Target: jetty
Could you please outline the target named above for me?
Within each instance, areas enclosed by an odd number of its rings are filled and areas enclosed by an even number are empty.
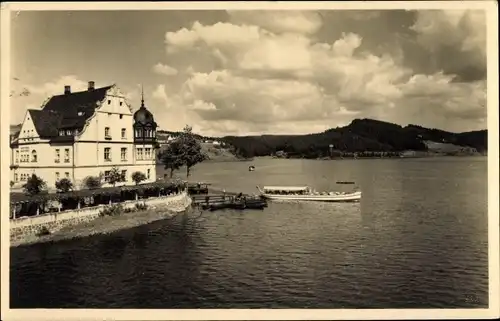
[[[255,209],[261,210],[267,207],[267,200],[257,196],[247,195],[248,194],[212,190],[209,192],[205,189],[201,188],[203,191],[207,191],[206,193],[200,192],[199,188],[196,193],[190,194],[193,206],[212,211],[226,209],[236,209],[240,210]]]

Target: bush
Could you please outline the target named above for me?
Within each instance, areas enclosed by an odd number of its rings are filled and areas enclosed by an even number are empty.
[[[88,176],[84,178],[83,183],[84,187],[85,187],[88,189],[96,189],[101,188],[102,184],[101,180],[99,177],[93,176]]]
[[[146,175],[143,173],[139,171],[135,171],[137,172],[132,173],[132,179],[135,183],[137,185],[141,182],[145,180],[146,180]]]
[[[55,186],[58,191],[63,192],[63,193],[68,192],[71,190],[73,190],[73,183],[67,178],[63,178],[61,179],[55,183]]]
[[[26,194],[31,195],[35,195],[40,193],[46,186],[46,182],[35,174],[33,174],[27,181],[23,186],[23,188]]]
[[[112,204],[114,205],[107,206],[98,214],[101,216],[114,216],[119,215],[124,212],[124,209],[122,205],[120,204]]]
[[[139,211],[142,210],[146,210],[148,207],[149,206],[145,203],[136,203],[135,205],[135,209]]]

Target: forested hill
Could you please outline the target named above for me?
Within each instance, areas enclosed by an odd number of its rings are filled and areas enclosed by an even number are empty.
[[[487,130],[459,133],[453,133],[435,129],[430,129],[415,125],[410,125],[403,127],[392,123],[369,119],[355,119],[349,125],[330,129],[320,133],[301,135],[272,135],[250,136],[227,136],[220,139],[233,146],[238,154],[244,157],[265,156],[272,155],[279,151],[283,152],[292,157],[316,158],[328,155],[332,144],[332,149],[344,152],[365,152],[369,151],[386,152],[397,152],[409,150],[420,151],[427,151],[426,141],[430,141],[474,148],[481,153],[487,151]]]

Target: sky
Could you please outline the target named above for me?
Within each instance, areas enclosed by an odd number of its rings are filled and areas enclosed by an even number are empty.
[[[297,134],[319,132],[334,127],[347,125],[355,118],[369,118],[392,122],[402,125],[414,124],[457,132],[486,129],[486,17],[484,11],[447,10],[389,10],[259,11],[251,10],[229,11],[164,10],[157,11],[23,11],[11,15],[11,85],[12,101],[11,124],[21,123],[27,108],[38,109],[49,96],[63,93],[65,85],[70,85],[73,92],[86,89],[88,81],[93,80],[98,88],[115,83],[126,95],[135,110],[140,106],[140,85],[144,86],[145,102],[162,130],[181,130],[187,123],[198,133],[206,135]]]

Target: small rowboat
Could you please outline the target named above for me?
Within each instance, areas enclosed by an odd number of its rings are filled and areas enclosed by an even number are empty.
[[[361,191],[355,190],[351,192],[316,192],[308,186],[265,186],[261,189],[258,185],[257,187],[262,197],[272,200],[306,201],[336,202],[352,202],[359,201],[362,195]]]

